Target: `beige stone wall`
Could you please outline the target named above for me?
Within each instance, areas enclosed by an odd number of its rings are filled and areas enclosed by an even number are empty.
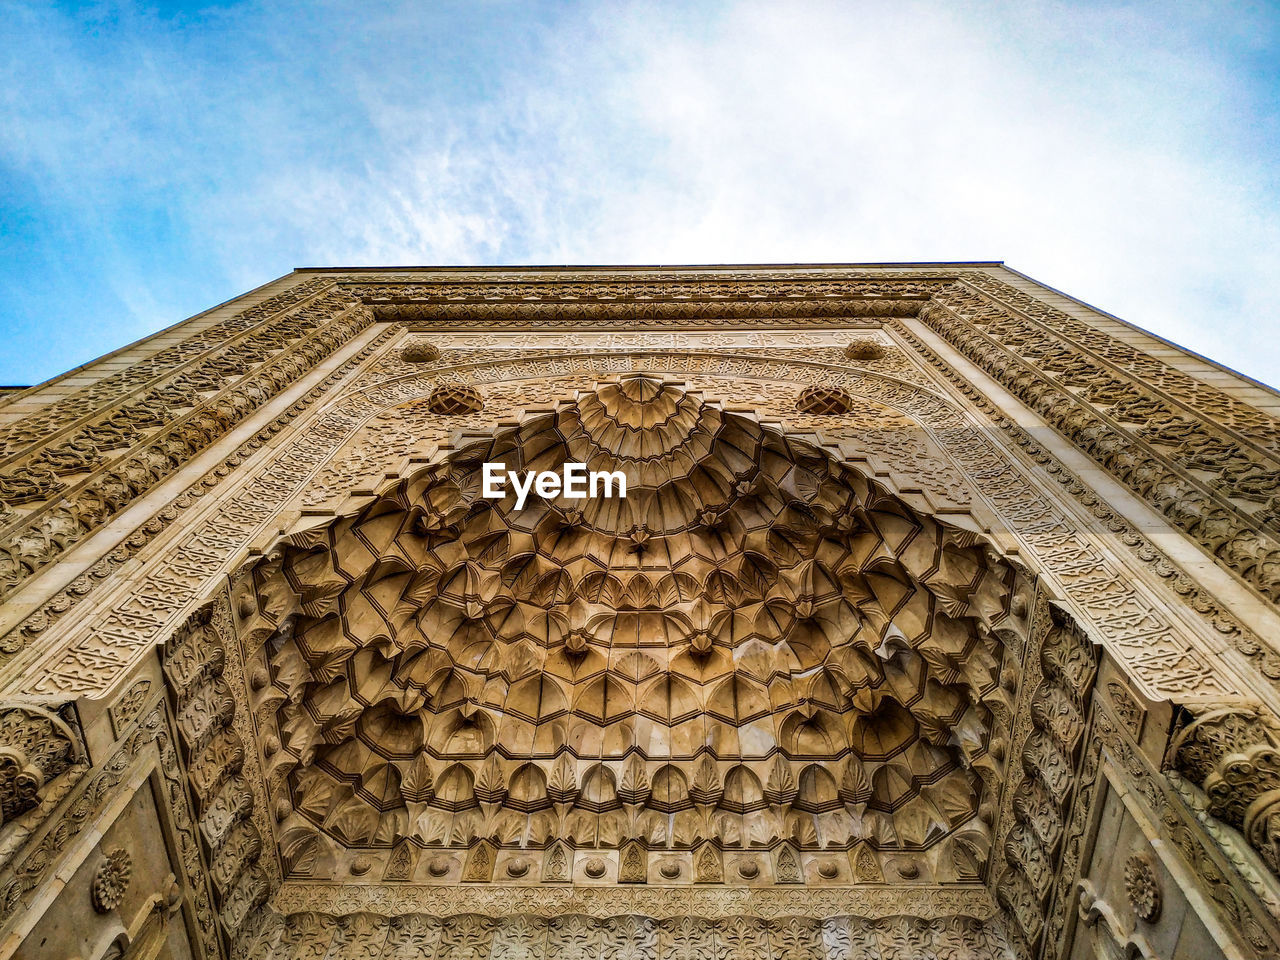
[[[547,917],[576,914],[601,957],[633,938],[641,955],[731,941],[746,951],[842,956],[863,936],[867,950],[941,952],[952,935],[973,955],[1100,956],[1270,956],[1280,943],[1275,774],[1280,579],[1278,395],[996,265],[918,267],[596,271],[313,271],[294,274],[47,384],[0,399],[0,680],[6,799],[0,837],[0,950],[15,956],[318,956],[443,955],[466,915],[493,918],[467,934],[496,957],[515,956],[518,941],[549,951],[559,935]],[[709,405],[812,445],[910,511],[976,537],[1035,586],[1021,608],[1041,625],[1020,642],[1006,756],[991,789],[991,849],[974,880],[896,876],[891,855],[860,877],[854,845],[835,877],[820,876],[817,852],[803,893],[768,884],[667,884],[649,869],[640,889],[615,882],[627,847],[600,849],[605,883],[583,874],[567,888],[500,878],[520,845],[497,836],[487,882],[461,882],[480,838],[461,836],[456,875],[426,876],[429,852],[410,851],[423,876],[399,886],[381,860],[353,875],[354,849],[309,876],[295,875],[265,723],[277,667],[257,655],[243,572],[333,521],[355,516],[468,444],[546,415],[638,372]],[[134,866],[121,904],[98,913],[91,890],[109,850],[124,849]],[[1064,673],[1048,650],[1093,651],[1088,674]],[[1149,922],[1138,911],[1155,888],[1162,908]],[[670,917],[693,913],[701,925],[673,933]],[[716,857],[734,869],[741,856],[716,839]],[[611,919],[627,913],[651,918],[634,931]],[[777,842],[763,848],[772,877]]]

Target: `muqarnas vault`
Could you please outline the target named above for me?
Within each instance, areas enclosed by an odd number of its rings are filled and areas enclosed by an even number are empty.
[[[1280,394],[993,263],[798,267],[301,270],[50,382],[0,397],[0,960],[312,960],[582,958],[906,959],[1274,958],[1280,936]],[[484,496],[487,463],[518,473],[583,470],[626,479],[625,497]]]

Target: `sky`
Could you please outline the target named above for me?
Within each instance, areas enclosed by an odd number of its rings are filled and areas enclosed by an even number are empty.
[[[674,2],[43,3],[0,0],[0,384],[34,384],[304,265],[768,263],[995,260],[1262,381],[1280,384],[1280,3],[1118,3],[709,0]]]

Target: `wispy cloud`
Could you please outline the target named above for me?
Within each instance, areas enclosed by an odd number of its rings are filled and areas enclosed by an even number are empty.
[[[1264,380],[1280,379],[1274,294],[1280,282],[1280,83],[1273,74],[1280,28],[1274,7],[1121,4],[743,3],[405,5],[370,13],[368,5],[221,6],[164,17],[137,7],[73,14],[20,6],[9,22],[0,98],[0,165],[11,175],[0,242],[8,259],[10,342],[0,380],[29,382],[301,264],[819,261],[995,258]],[[56,346],[32,363],[30,344],[43,337]]]

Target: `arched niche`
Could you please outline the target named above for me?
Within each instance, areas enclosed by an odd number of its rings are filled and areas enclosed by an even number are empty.
[[[614,847],[631,838],[651,849],[692,850],[709,839],[723,849],[769,848],[785,841],[804,851],[868,849],[918,859],[917,876],[949,882],[985,869],[1000,790],[1010,764],[1013,712],[1031,620],[1032,580],[974,533],[925,514],[813,443],[720,407],[655,376],[617,380],[470,443],[388,486],[357,511],[286,537],[236,578],[237,627],[250,669],[263,679],[252,706],[260,736],[274,744],[265,771],[282,831],[309,830],[325,849],[376,850],[409,843],[466,847],[482,839],[515,846],[564,840],[576,848]],[[568,461],[627,475],[628,497],[595,499],[482,497],[483,464],[502,461],[510,470],[559,470]]]

